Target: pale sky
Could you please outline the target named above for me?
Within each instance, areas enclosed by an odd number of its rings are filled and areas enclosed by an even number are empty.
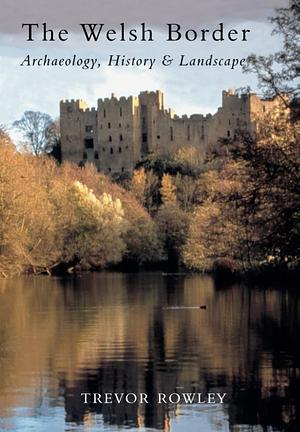
[[[249,85],[256,91],[256,80],[254,76],[243,74],[239,66],[234,71],[224,67],[178,67],[179,57],[183,54],[187,61],[193,58],[221,57],[242,58],[253,52],[260,54],[267,54],[280,47],[280,40],[270,35],[272,28],[266,18],[274,13],[274,8],[285,5],[286,0],[225,0],[200,1],[196,0],[166,0],[162,1],[122,0],[117,3],[106,0],[90,0],[86,2],[75,0],[52,0],[51,2],[43,0],[1,0],[0,33],[0,89],[2,100],[0,107],[0,124],[8,125],[20,117],[25,110],[38,110],[48,113],[55,118],[59,113],[59,100],[64,99],[85,99],[91,106],[95,106],[98,98],[109,97],[112,92],[119,96],[137,95],[140,91],[161,89],[165,92],[165,106],[174,108],[177,114],[205,113],[214,112],[221,103],[221,93],[223,89],[243,87]],[[129,28],[138,27],[142,21],[154,30],[155,42],[87,42],[79,31],[81,22],[102,23],[118,30],[119,23],[124,21]],[[177,22],[187,29],[216,28],[222,20],[226,30],[233,28],[238,30],[250,29],[247,42],[224,42],[166,42],[166,23]],[[77,67],[21,67],[20,64],[28,54],[32,58],[42,58],[46,53],[49,58],[95,58],[102,63],[100,68],[95,70],[83,70]],[[69,32],[69,40],[65,42],[26,42],[26,34],[21,29],[21,24],[30,22],[37,23],[47,22],[50,28],[66,28]],[[156,61],[151,71],[146,67],[110,67],[106,66],[109,55],[118,55],[128,58],[154,58]],[[165,53],[174,58],[174,65],[165,68],[159,63]]]

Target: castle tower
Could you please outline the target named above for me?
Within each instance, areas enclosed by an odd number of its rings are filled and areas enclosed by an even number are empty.
[[[151,92],[146,91],[140,93],[138,99],[139,99],[140,113],[141,141],[141,153],[144,155],[150,152],[159,150],[158,147],[157,137],[158,135],[158,125],[160,118],[161,114],[164,110],[164,96],[161,91]]]
[[[139,112],[138,99],[134,97],[124,98],[117,99],[113,93],[111,99],[98,99],[97,116],[97,139],[100,150],[100,170],[107,173],[118,173],[132,171],[133,167],[140,157],[140,141]]]
[[[79,164],[83,164],[87,161],[93,162],[99,168],[98,158],[99,160],[97,137],[97,117],[95,108],[89,109],[85,101],[81,100],[69,100],[60,102],[60,117],[61,139],[62,160],[68,160]]]

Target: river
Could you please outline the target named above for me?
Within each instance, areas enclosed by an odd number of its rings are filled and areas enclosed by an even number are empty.
[[[208,276],[194,275],[167,275],[157,272],[145,272],[130,274],[114,272],[89,273],[77,278],[26,277],[0,281],[0,431],[58,432],[63,431],[154,431],[161,430],[178,432],[255,431],[282,431],[295,432],[300,430],[300,401],[299,290],[286,286],[279,287],[236,284],[221,285]],[[223,404],[156,403],[157,394],[181,394],[187,392],[205,395],[209,393],[227,393]],[[81,393],[146,394],[150,403],[84,403]]]

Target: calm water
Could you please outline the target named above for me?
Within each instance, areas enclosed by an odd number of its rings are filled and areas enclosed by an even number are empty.
[[[0,282],[0,431],[86,431],[159,430],[187,432],[244,431],[300,431],[300,406],[299,292],[284,287],[280,290],[273,287],[217,286],[210,277],[194,276],[167,276],[157,273],[123,274],[116,273],[88,274],[77,279],[25,278]],[[112,392],[135,393],[146,392],[150,399],[160,392],[168,394],[187,392],[226,392],[229,396],[224,405],[159,405],[155,403],[141,404],[84,405],[80,392],[101,393]],[[206,309],[192,308],[192,306],[207,305]]]

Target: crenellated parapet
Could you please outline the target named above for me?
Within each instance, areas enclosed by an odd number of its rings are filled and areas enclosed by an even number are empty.
[[[77,99],[77,100],[72,99],[70,100],[62,100],[60,103],[60,112],[72,112],[83,111],[89,109],[87,102],[81,99]]]

